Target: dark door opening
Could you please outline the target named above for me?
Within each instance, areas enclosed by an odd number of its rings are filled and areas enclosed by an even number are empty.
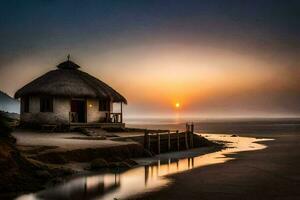
[[[73,113],[73,118],[72,116],[71,122],[76,122],[85,123],[86,121],[86,101],[84,100],[71,100],[71,113]]]

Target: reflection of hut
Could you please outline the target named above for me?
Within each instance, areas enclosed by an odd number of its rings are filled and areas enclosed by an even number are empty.
[[[106,175],[98,175],[79,177],[62,184],[37,193],[35,196],[38,199],[51,200],[55,199],[60,200],[70,199],[74,200],[81,199],[97,199],[103,197],[108,194],[115,192],[119,190],[121,185],[120,178],[120,174],[115,174],[113,181],[106,181],[110,179],[105,179],[104,176]]]
[[[124,126],[122,114],[122,103],[127,104],[127,100],[119,93],[105,83],[94,77],[80,70],[78,65],[68,59],[68,60],[58,65],[56,70],[52,70],[24,86],[15,93],[15,98],[21,98],[21,123],[40,124],[47,124],[60,125],[64,124],[73,125],[82,125],[93,124],[108,127],[117,127]],[[119,113],[112,113],[114,103],[119,103],[121,108]]]

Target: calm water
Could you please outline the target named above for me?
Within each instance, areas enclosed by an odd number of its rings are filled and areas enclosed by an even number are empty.
[[[193,118],[184,118],[178,117],[176,118],[139,118],[135,119],[133,118],[125,120],[128,127],[142,128],[153,129],[162,129],[181,130],[181,131],[185,130],[185,126],[186,122],[193,122],[195,126],[195,131],[200,132],[229,133],[240,134],[244,135],[246,133],[264,133],[262,134],[269,133],[296,132],[300,131],[300,118],[235,118],[215,119]]]
[[[192,155],[188,152],[182,152],[171,154],[166,154],[159,157],[141,160],[139,160],[146,164],[123,172],[111,172],[89,175],[73,178],[63,183],[51,188],[33,194],[23,195],[16,199],[20,200],[53,199],[58,199],[62,200],[67,199],[86,199],[109,200],[116,198],[123,199],[149,191],[159,189],[173,183],[168,179],[165,176],[213,164],[222,163],[232,159],[224,155],[228,153],[234,153],[242,151],[248,151],[266,148],[266,146],[254,142],[266,140],[267,139],[260,139],[241,137],[230,137],[229,135],[209,134],[204,134],[205,137],[212,140],[221,140],[227,142],[232,142],[228,145],[231,147],[220,151],[199,156],[194,156],[187,158],[178,159],[179,157],[183,157],[186,155]]]

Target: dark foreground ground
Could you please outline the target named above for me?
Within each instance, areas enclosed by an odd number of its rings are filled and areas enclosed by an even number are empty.
[[[151,192],[132,199],[212,199],[279,199],[300,199],[300,132],[298,127],[287,128],[285,133],[282,126],[276,132],[276,128],[272,125],[272,130],[268,132],[266,127],[256,131],[252,130],[247,134],[241,134],[247,130],[232,131],[242,136],[274,138],[276,140],[264,142],[269,148],[261,150],[241,153],[229,156],[237,159],[221,164],[213,165],[206,167],[194,169],[183,173],[170,176],[173,181],[171,185],[155,192]]]

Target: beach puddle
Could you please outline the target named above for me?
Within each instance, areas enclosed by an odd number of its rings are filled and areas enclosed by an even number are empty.
[[[122,172],[109,172],[83,176],[74,178],[66,182],[36,193],[21,196],[16,199],[21,200],[54,199],[66,200],[87,199],[107,200],[120,199],[125,199],[129,197],[165,187],[172,182],[165,176],[204,166],[221,163],[234,159],[227,155],[243,151],[250,151],[264,149],[266,146],[255,142],[265,141],[273,139],[260,139],[245,137],[233,137],[229,135],[213,134],[201,134],[210,140],[226,142],[227,148],[219,151],[198,156],[194,153],[191,158],[184,155],[192,155],[187,151],[167,154],[154,158],[142,160],[147,164]]]

